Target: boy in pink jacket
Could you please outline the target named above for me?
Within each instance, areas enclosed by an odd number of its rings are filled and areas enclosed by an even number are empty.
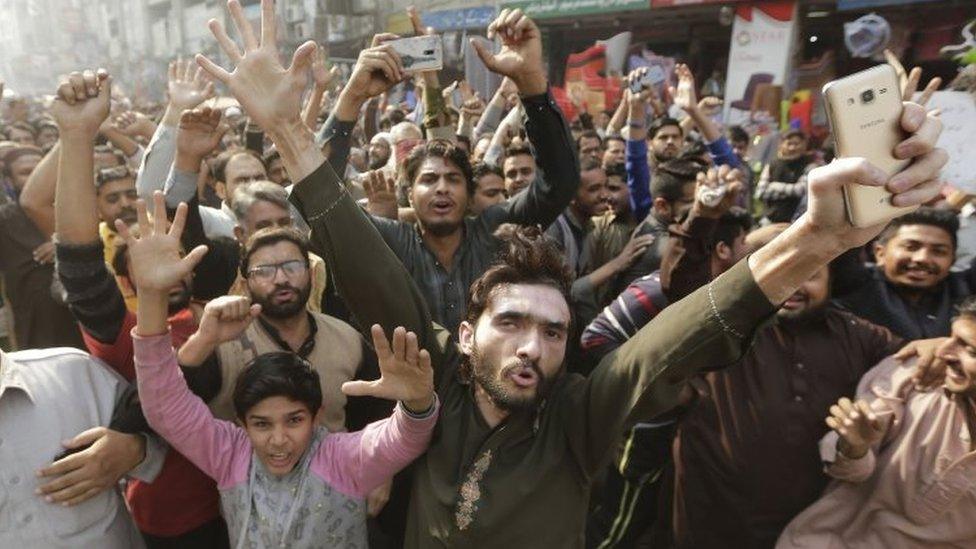
[[[162,193],[156,193],[154,221],[150,224],[143,202],[137,206],[142,237],[135,238],[122,223],[117,228],[128,245],[131,275],[138,291],[137,325],[133,331],[136,370],[141,403],[149,424],[176,449],[218,482],[223,512],[234,547],[367,548],[365,496],[426,450],[438,413],[429,354],[419,349],[415,335],[397,327],[391,347],[380,327],[373,325],[372,334],[382,374],[380,381],[345,383],[343,393],[399,400],[392,416],[353,433],[331,433],[316,425],[315,416],[321,409],[322,395],[317,372],[301,358],[288,351],[259,355],[237,380],[233,397],[238,424],[215,419],[204,402],[191,393],[179,369],[167,325],[167,292],[200,261],[207,248],[199,247],[181,259],[179,239],[187,211],[182,203],[168,232]],[[216,300],[207,305],[201,323],[216,323],[222,335],[236,334],[261,312],[244,297]]]

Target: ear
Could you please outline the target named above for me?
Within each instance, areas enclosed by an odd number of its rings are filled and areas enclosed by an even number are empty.
[[[226,201],[226,187],[224,182],[219,181],[214,183],[214,188],[215,192],[221,200]]]
[[[725,242],[720,241],[715,244],[714,252],[717,258],[723,261],[730,261],[732,257],[732,251],[729,247]]]
[[[245,244],[245,233],[243,228],[239,225],[235,225],[233,230],[235,237],[241,244]]]
[[[474,341],[475,327],[467,321],[463,321],[458,328],[459,342],[459,346],[463,354],[469,356],[473,353]]]
[[[873,251],[875,259],[875,263],[880,265],[884,261],[885,251],[885,245],[879,242],[875,242],[873,245]]]
[[[671,218],[671,206],[664,198],[658,197],[653,199],[652,207],[655,212],[668,218]]]
[[[313,416],[313,424],[318,425],[322,419],[323,418],[324,410],[324,405],[320,406]]]

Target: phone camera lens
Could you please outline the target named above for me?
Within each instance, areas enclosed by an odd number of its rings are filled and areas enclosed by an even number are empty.
[[[863,103],[871,103],[875,99],[875,95],[874,91],[869,89],[862,92],[860,96]]]

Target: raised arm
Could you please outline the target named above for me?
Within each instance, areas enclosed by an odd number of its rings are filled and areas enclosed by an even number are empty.
[[[527,189],[497,208],[490,208],[482,215],[496,215],[492,212],[505,211],[493,222],[549,226],[570,203],[580,183],[579,165],[568,125],[548,89],[548,81],[542,61],[542,46],[541,33],[535,22],[517,9],[511,12],[505,11],[488,26],[487,38],[499,37],[503,45],[499,53],[493,54],[480,41],[472,39],[471,43],[487,68],[500,75],[509,77],[518,88],[526,116],[526,133],[535,151],[537,163],[542,173]]]
[[[625,162],[627,177],[627,183],[630,194],[631,211],[638,222],[642,221],[650,212],[653,201],[650,191],[650,183],[651,175],[647,157],[648,150],[647,141],[648,134],[646,109],[648,100],[654,93],[653,87],[646,88],[636,94],[630,91],[630,82],[639,81],[648,69],[640,68],[631,72],[627,77],[628,87],[624,93],[624,100],[628,105],[627,121],[629,134],[626,143],[626,151]]]
[[[213,84],[207,80],[202,70],[189,61],[177,60],[170,63],[168,73],[167,95],[169,100],[160,124],[148,146],[138,173],[136,183],[139,196],[146,200],[150,200],[155,190],[163,190],[167,175],[173,162],[175,153],[175,135],[182,113],[196,107],[214,95]]]
[[[366,216],[350,196],[314,141],[312,134],[300,119],[301,92],[304,87],[314,43],[306,43],[296,51],[289,68],[282,67],[278,59],[271,0],[263,0],[262,44],[247,44],[244,56],[216,24],[211,26],[223,46],[238,63],[235,72],[229,73],[201,55],[197,59],[213,76],[225,84],[260,125],[268,129],[288,171],[297,182],[290,198],[312,227],[311,246],[329,265],[337,287],[360,326],[381,325],[387,330],[399,325],[417,334],[421,346],[431,353],[436,368],[441,362],[447,338],[438,338],[423,299],[409,274]],[[383,93],[404,75],[390,46],[382,45],[362,53],[350,82],[343,91],[346,107],[362,105],[359,101]],[[340,117],[348,115],[347,111],[337,113]]]
[[[322,100],[325,94],[334,78],[338,76],[338,67],[333,67],[330,71],[326,66],[326,59],[324,47],[319,46],[313,61],[312,68],[312,73],[314,84],[307,100],[303,113],[303,120],[310,130],[315,131],[319,114],[322,107]]]
[[[19,196],[19,203],[24,212],[39,230],[49,238],[55,233],[55,210],[54,205],[61,145],[59,140],[36,167],[29,177]]]
[[[721,101],[713,97],[706,97],[698,102],[694,77],[687,65],[679,64],[676,68],[676,73],[678,77],[678,88],[671,88],[670,92],[677,106],[684,110],[692,124],[699,129],[717,166],[726,165],[736,169],[741,163],[738,158],[733,152],[730,145],[718,127],[709,115],[710,111],[721,106]]]
[[[571,432],[582,432],[574,441],[582,462],[594,470],[612,447],[624,426],[633,420],[655,416],[677,403],[682,383],[704,367],[722,366],[739,358],[756,327],[812,275],[848,248],[862,246],[881,232],[886,223],[864,228],[852,228],[846,218],[842,188],[850,183],[885,187],[894,194],[892,201],[897,207],[921,204],[939,194],[938,172],[947,159],[945,151],[934,149],[942,124],[918,105],[906,103],[901,126],[912,136],[896,148],[895,154],[915,161],[891,180],[883,171],[862,159],[842,159],[810,173],[810,207],[806,214],[771,242],[704,287],[667,308],[615,353],[607,356],[585,382],[586,388],[578,393],[579,401],[567,404]]]

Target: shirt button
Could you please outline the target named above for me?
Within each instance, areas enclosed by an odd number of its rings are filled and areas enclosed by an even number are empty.
[[[9,482],[11,485],[15,485],[19,484],[20,480],[20,476],[14,475],[9,478]]]
[[[797,395],[794,397],[794,401],[797,402],[801,402],[803,401],[803,397],[799,395]]]
[[[804,364],[800,363],[798,363],[797,362],[796,367],[798,370],[802,370],[805,368]]]

